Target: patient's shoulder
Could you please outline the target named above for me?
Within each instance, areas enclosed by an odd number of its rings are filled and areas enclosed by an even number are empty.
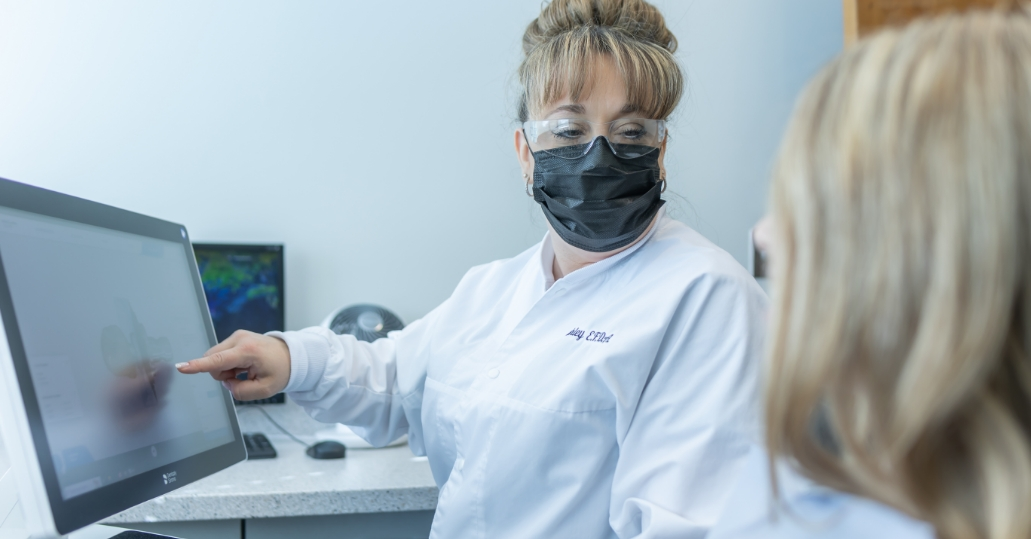
[[[748,538],[779,539],[864,539],[872,537],[888,537],[900,539],[934,539],[934,532],[931,526],[877,502],[820,487],[783,465],[777,466],[780,495],[775,507],[771,493],[766,452],[760,448],[754,448],[749,456],[735,488],[717,524],[708,537],[712,539],[744,539]]]

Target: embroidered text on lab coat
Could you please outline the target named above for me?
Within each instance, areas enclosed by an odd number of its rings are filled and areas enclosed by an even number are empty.
[[[614,335],[601,331],[589,331],[585,340],[589,342],[593,342],[608,343],[609,341]],[[565,335],[572,336],[578,341],[584,338],[585,331],[579,328],[575,328]]]

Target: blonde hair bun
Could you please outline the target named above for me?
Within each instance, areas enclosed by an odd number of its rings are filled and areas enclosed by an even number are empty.
[[[541,14],[528,26],[523,38],[523,50],[527,55],[536,47],[542,43],[561,34],[585,27],[607,27],[622,32],[635,39],[648,41],[662,47],[672,53],[677,49],[677,39],[667,27],[664,18],[657,8],[642,0],[554,0],[543,8]]]

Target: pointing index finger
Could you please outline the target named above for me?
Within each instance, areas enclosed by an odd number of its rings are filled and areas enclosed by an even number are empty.
[[[229,349],[216,352],[210,355],[183,363],[176,364],[176,368],[182,373],[187,374],[194,374],[204,372],[216,374],[229,370],[247,367],[240,351],[236,348]]]

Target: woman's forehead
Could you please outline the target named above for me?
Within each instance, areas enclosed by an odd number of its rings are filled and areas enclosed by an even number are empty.
[[[670,51],[654,43],[629,38],[601,30],[580,35],[562,35],[546,41],[529,52],[520,69],[520,78],[525,92],[521,99],[520,117],[542,119],[558,107],[571,103],[607,109],[607,115],[623,109],[629,102],[639,110],[637,116],[654,119],[665,119],[672,113],[680,99],[683,87],[683,77],[677,64]]]

